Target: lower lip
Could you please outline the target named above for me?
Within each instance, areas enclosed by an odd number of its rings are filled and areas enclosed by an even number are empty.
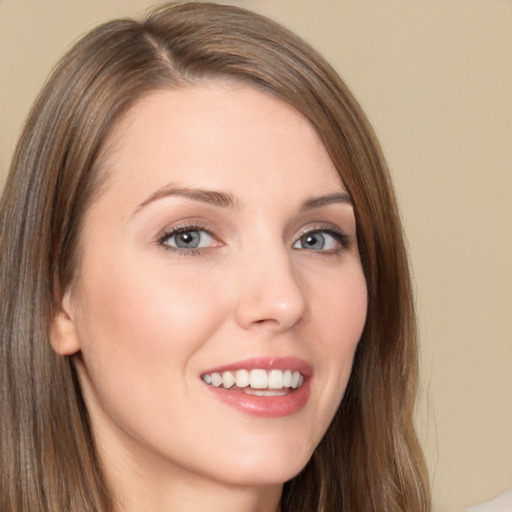
[[[285,395],[277,396],[262,396],[252,395],[239,391],[231,391],[228,389],[207,385],[209,390],[220,400],[226,404],[246,414],[266,418],[275,418],[289,416],[298,412],[304,407],[310,395],[311,390],[310,379],[307,379],[300,388]]]

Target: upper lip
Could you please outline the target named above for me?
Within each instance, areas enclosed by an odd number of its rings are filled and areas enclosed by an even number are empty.
[[[272,370],[274,369],[298,371],[305,377],[310,377],[313,372],[312,367],[310,364],[303,360],[293,356],[287,357],[257,357],[229,363],[224,365],[209,369],[201,374],[221,373],[227,371],[235,371],[243,369],[249,370],[254,369]]]

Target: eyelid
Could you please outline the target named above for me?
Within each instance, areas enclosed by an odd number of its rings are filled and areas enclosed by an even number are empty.
[[[166,250],[183,255],[199,255],[211,249],[225,245],[222,241],[205,222],[195,221],[186,221],[172,227],[164,230],[157,236],[156,241],[158,245]],[[326,254],[333,254],[350,248],[352,241],[351,237],[342,229],[330,223],[322,223],[308,226],[301,229],[294,241],[292,247],[298,250],[302,250],[310,252],[316,252]],[[215,243],[206,247],[187,248],[171,246],[165,243],[169,238],[188,231],[201,231],[205,233],[215,241]],[[336,239],[340,247],[336,249],[314,250],[309,251],[304,248],[295,248],[295,244],[304,236],[309,234],[324,232]]]
[[[165,250],[183,255],[198,255],[209,249],[223,245],[217,236],[213,233],[211,229],[202,223],[195,221],[187,222],[166,229],[157,236],[156,243]],[[215,244],[207,247],[188,248],[184,248],[172,246],[165,243],[169,239],[181,233],[191,232],[189,231],[200,231],[205,233],[215,241]]]
[[[293,244],[294,246],[303,236],[314,233],[320,233],[324,232],[332,236],[339,242],[340,246],[340,250],[349,249],[352,241],[350,236],[346,232],[340,228],[331,224],[322,224],[318,225],[309,226],[301,230]],[[330,250],[319,250],[317,251],[310,251],[327,254],[335,251]]]

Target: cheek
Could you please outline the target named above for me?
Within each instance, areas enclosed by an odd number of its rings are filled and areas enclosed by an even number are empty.
[[[152,266],[133,263],[107,268],[103,267],[100,272],[88,272],[89,277],[79,290],[81,308],[88,323],[96,326],[108,336],[113,345],[116,340],[124,348],[131,344],[142,344],[139,348],[162,344],[166,347],[171,339],[176,341],[184,337],[193,339],[197,335],[217,317],[222,306],[218,301],[207,300],[214,292],[210,289],[215,285],[197,277],[184,275],[176,270],[163,271]],[[206,321],[200,322],[201,317]]]
[[[187,404],[193,395],[197,379],[193,372],[198,353],[216,331],[226,313],[222,300],[210,300],[218,283],[171,269],[164,271],[154,265],[143,264],[139,261],[118,261],[107,268],[104,263],[94,267],[90,261],[87,270],[88,280],[81,282],[76,294],[79,304],[77,325],[81,346],[81,366],[79,370],[84,395],[96,427],[105,432],[113,427],[136,437],[141,433],[157,445],[167,443],[169,424],[179,424],[180,415],[187,410]]]
[[[334,356],[338,351],[341,355],[345,349],[349,350],[358,343],[366,320],[367,308],[367,290],[365,278],[359,261],[354,259],[346,267],[341,269],[339,273],[334,273],[330,276],[326,276],[322,281],[314,285],[314,309],[312,316],[316,317],[316,321],[329,345],[329,350]]]
[[[175,271],[162,272],[161,268],[137,262],[117,261],[115,266],[90,266],[87,270],[88,279],[82,283],[78,291],[79,315],[77,323],[83,360],[92,379],[101,383],[108,382],[110,386],[123,392],[123,386],[133,386],[133,392],[138,393],[145,383],[149,384],[159,379],[161,385],[172,379],[174,375],[185,372],[194,353],[211,337],[226,314],[224,306],[220,300],[211,301],[216,283]]]
[[[331,409],[330,414],[334,414],[335,410],[342,398],[352,369],[354,355],[365,325],[367,310],[367,289],[363,272],[359,264],[354,264],[336,278],[325,282],[322,289],[317,288],[312,318],[315,318],[312,343],[316,342],[314,337],[317,333],[316,343],[318,348],[318,374],[329,376],[325,380],[322,400],[331,404],[325,409]]]

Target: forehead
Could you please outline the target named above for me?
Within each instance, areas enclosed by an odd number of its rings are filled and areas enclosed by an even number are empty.
[[[212,189],[228,187],[236,195],[263,188],[281,193],[285,187],[291,194],[295,189],[302,194],[307,188],[312,195],[340,189],[341,180],[318,135],[309,121],[288,104],[268,94],[245,85],[229,82],[208,82],[179,89],[157,91],[145,97],[137,103],[117,122],[107,140],[100,158],[100,171],[106,174],[109,182],[118,191],[131,188],[133,193],[137,195],[173,182],[186,186],[204,186]]]

